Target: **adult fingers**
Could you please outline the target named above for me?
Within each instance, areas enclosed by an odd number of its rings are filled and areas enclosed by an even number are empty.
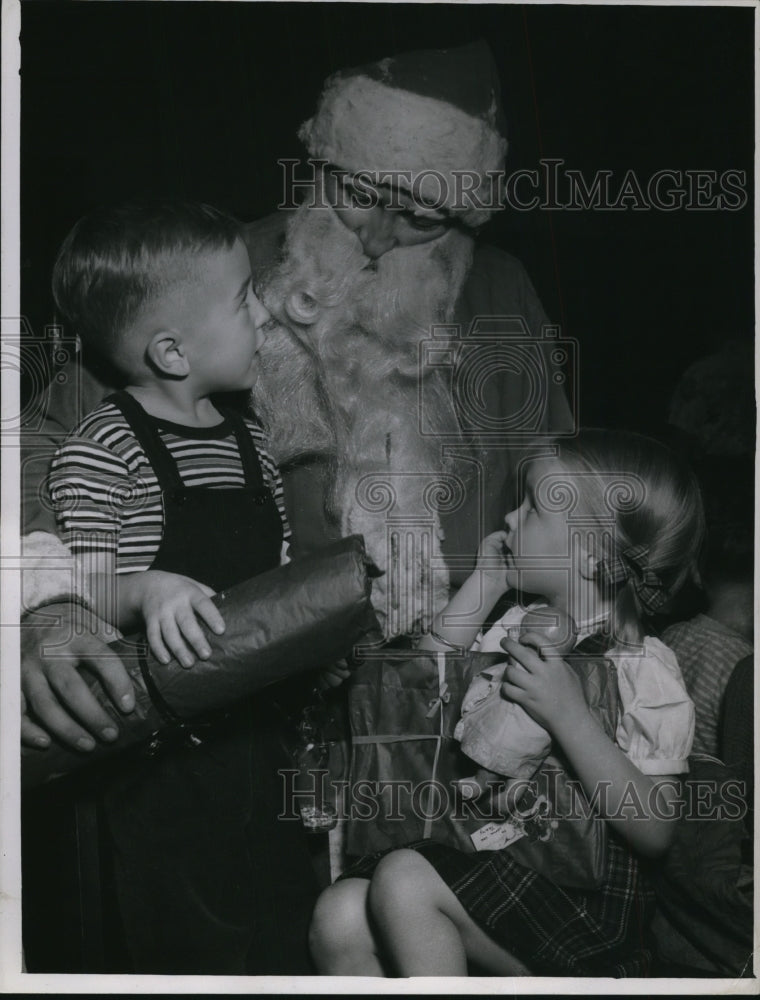
[[[223,634],[226,627],[222,616],[218,609],[208,597],[202,597],[191,601],[193,607],[195,611],[212,631],[217,634]]]
[[[92,636],[84,636],[78,642],[77,652],[82,663],[97,675],[115,705],[123,712],[127,713],[133,711],[135,706],[135,695],[132,681],[121,659],[104,643]]]
[[[20,730],[21,744],[38,748],[45,748],[50,745],[50,737],[44,730],[33,722],[28,716],[26,699],[22,690],[20,694],[20,707],[21,711]]]
[[[118,737],[118,730],[112,718],[99,702],[82,677],[74,663],[68,660],[51,666],[48,672],[48,683],[57,696],[59,704],[82,724],[88,733],[110,743]]]
[[[95,740],[61,705],[42,674],[35,674],[26,680],[26,701],[35,717],[48,733],[56,737],[69,747],[82,751],[91,751],[95,746]]]

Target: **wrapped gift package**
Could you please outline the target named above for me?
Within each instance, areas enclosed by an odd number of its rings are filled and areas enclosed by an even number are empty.
[[[99,744],[91,753],[72,752],[56,741],[45,751],[22,749],[22,785],[30,787],[139,743],[159,739],[162,732],[180,730],[191,722],[249,698],[267,685],[327,665],[352,654],[358,645],[380,641],[370,599],[372,570],[360,536],[347,537],[304,558],[273,569],[216,595],[213,599],[225,620],[226,630],[221,636],[204,629],[212,656],[186,670],[175,659],[165,666],[153,657],[142,637],[122,639],[110,645],[133,679],[137,708],[126,716],[118,711],[96,677],[82,673],[100,704],[113,718],[121,734],[113,744]]]
[[[485,794],[475,802],[463,799],[455,782],[474,773],[478,766],[463,754],[453,732],[460,717],[462,700],[472,678],[480,671],[504,660],[504,653],[424,653],[405,651],[365,660],[352,679],[349,708],[352,737],[351,776],[342,810],[347,817],[347,855],[361,856],[423,839],[441,841],[466,852],[508,847],[516,859],[566,886],[592,888],[605,878],[606,824],[592,812],[579,785],[570,781],[565,762],[555,747],[531,780],[519,802],[519,817],[513,824]],[[617,709],[617,689],[613,667],[604,657],[570,654],[566,658],[581,679],[589,708],[610,735],[614,734]]]
[[[472,851],[470,833],[479,825],[452,819],[455,796],[454,781],[473,774],[476,766],[463,755],[452,733],[460,717],[461,702],[473,676],[482,669],[504,660],[503,654],[436,654],[405,651],[367,659],[354,674],[348,700],[352,738],[351,776],[346,805],[348,822],[347,850],[350,855],[361,855],[430,837]]]

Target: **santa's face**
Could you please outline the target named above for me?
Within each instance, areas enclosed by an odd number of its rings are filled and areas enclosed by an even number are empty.
[[[438,208],[421,206],[403,189],[389,185],[372,185],[363,180],[360,187],[354,184],[350,176],[338,171],[326,170],[323,175],[324,194],[342,223],[360,238],[365,255],[374,259],[397,247],[409,247],[435,240],[445,234],[452,225],[450,217]]]

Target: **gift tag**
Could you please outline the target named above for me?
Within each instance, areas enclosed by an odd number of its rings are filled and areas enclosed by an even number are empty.
[[[472,841],[476,851],[489,850],[493,851],[500,850],[506,847],[525,836],[525,829],[513,822],[507,821],[503,823],[490,822],[470,835]]]

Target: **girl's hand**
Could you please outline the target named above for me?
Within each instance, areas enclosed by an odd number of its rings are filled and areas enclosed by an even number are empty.
[[[587,708],[578,676],[564,660],[550,655],[545,659],[533,650],[506,637],[500,644],[513,660],[506,668],[501,693],[523,707],[537,722],[545,727],[561,746],[574,774],[578,777],[589,801],[596,801],[599,814],[639,853],[652,858],[662,855],[671,843],[678,810],[677,776],[643,774],[606,732]],[[522,642],[538,637],[533,632],[521,637]]]
[[[520,642],[507,638],[501,639],[501,647],[512,658],[505,671],[501,689],[502,695],[523,707],[532,718],[554,735],[561,727],[575,726],[588,714],[587,707],[580,681],[570,666],[561,658],[551,655],[546,659],[530,645],[540,650],[542,637],[535,633],[528,633],[521,636]]]
[[[215,594],[212,589],[187,577],[162,571],[149,570],[132,576],[129,581],[138,589],[136,594],[139,612],[145,623],[147,640],[153,653],[161,663],[167,664],[173,655],[183,667],[190,668],[196,660],[187,643],[201,659],[207,659],[212,653],[199,623],[200,618],[215,634],[223,634],[225,626],[222,616],[210,599]]]
[[[506,577],[507,565],[507,558],[510,552],[507,542],[508,535],[505,529],[491,533],[480,542],[477,555],[476,570],[480,573],[482,578],[498,587],[500,593],[506,591],[509,585]]]
[[[323,690],[338,687],[351,676],[352,671],[348,665],[347,661],[344,659],[335,662],[328,667],[324,668],[320,671],[318,683],[319,687]]]

